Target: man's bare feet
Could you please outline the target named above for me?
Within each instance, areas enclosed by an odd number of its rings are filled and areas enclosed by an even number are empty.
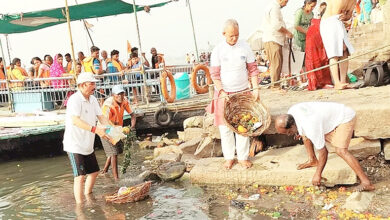
[[[306,169],[306,168],[315,167],[318,165],[318,160],[310,160],[306,162],[298,165],[297,170]]]
[[[361,184],[357,186],[357,187],[353,190],[358,192],[367,191],[371,191],[375,190],[375,186],[374,185],[370,183],[366,184],[361,183]]]
[[[241,160],[237,162],[242,166],[247,169],[251,167],[252,167],[253,163],[248,160]]]
[[[225,169],[230,170],[233,166],[235,162],[235,160],[226,160],[226,161],[223,166],[224,166]]]
[[[339,83],[341,84],[336,84],[334,85],[334,89],[339,90],[347,89],[349,85],[348,83]]]

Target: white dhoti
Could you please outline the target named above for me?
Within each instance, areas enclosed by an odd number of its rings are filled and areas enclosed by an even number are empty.
[[[326,53],[328,58],[339,57],[343,57],[343,44],[345,44],[350,54],[354,53],[354,49],[348,38],[348,35],[344,26],[343,22],[339,20],[339,15],[335,15],[321,20],[320,27],[320,32]]]
[[[220,124],[219,128],[221,136],[221,141],[222,149],[225,160],[233,160],[235,155],[235,150],[237,150],[237,159],[242,161],[243,160],[247,160],[249,155],[250,140],[249,137],[245,137],[234,132],[226,126]]]

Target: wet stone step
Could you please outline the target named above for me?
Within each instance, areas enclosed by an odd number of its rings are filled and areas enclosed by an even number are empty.
[[[252,158],[253,167],[249,169],[245,169],[236,163],[230,171],[223,168],[224,158],[206,158],[199,161],[192,169],[190,173],[190,178],[192,183],[203,184],[222,184],[247,185],[252,184],[281,186],[286,185],[293,185],[312,186],[311,180],[315,172],[315,168],[296,170],[297,165],[303,163],[308,159],[303,145],[296,145],[298,146],[270,150],[261,153]],[[328,157],[328,161],[322,176],[328,180],[324,184],[328,186],[356,184],[357,178],[352,169],[345,163],[343,159],[331,152]]]

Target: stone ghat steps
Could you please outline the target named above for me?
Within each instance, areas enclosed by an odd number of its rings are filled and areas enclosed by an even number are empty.
[[[296,170],[297,165],[307,160],[305,149],[303,145],[298,146],[269,150],[261,153],[252,158],[253,167],[249,169],[245,169],[236,163],[230,171],[223,168],[224,158],[206,158],[199,161],[192,169],[190,173],[190,178],[192,183],[203,184],[221,184],[244,185],[254,184],[278,186],[291,185],[312,186],[311,180],[315,172],[315,168]],[[331,152],[328,157],[328,162],[323,172],[323,177],[327,179],[324,183],[327,186],[356,184],[357,180],[356,176],[352,169],[338,156]]]

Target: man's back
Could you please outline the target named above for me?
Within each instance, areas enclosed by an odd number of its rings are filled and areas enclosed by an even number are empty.
[[[344,14],[348,14],[352,12],[354,7],[356,3],[356,0],[329,0],[326,2],[328,2],[326,10],[324,15],[322,18],[324,19],[335,15]]]
[[[304,102],[293,105],[287,113],[293,116],[296,123],[299,134],[308,137],[318,149],[324,145],[324,135],[330,132],[335,128],[343,123],[347,123],[355,117],[355,112],[350,108],[342,104],[333,102]]]

